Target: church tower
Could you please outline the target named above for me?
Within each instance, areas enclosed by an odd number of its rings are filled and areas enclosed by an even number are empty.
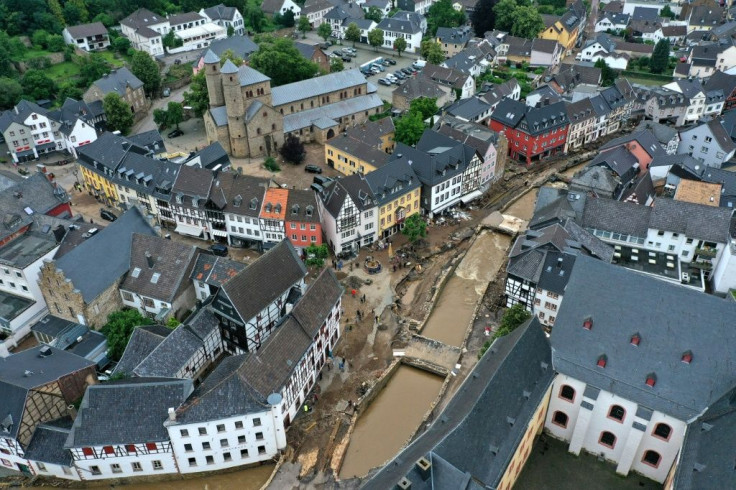
[[[219,107],[225,104],[224,99],[223,90],[220,72],[220,59],[213,51],[208,50],[204,58],[204,67],[209,98],[209,103],[210,107]]]
[[[248,145],[248,141],[244,119],[245,111],[243,96],[240,85],[239,69],[228,59],[221,69],[222,79],[222,87],[227,116],[231,150],[234,157],[247,157],[249,154]]]

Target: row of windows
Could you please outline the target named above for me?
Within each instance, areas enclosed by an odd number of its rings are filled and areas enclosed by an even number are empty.
[[[248,449],[240,449],[240,459],[246,459],[250,458]],[[205,461],[207,465],[211,465],[215,463],[213,454],[205,456]],[[196,457],[188,457],[188,463],[190,467],[197,467],[197,461]],[[228,462],[232,461],[232,456],[231,452],[223,452],[223,461]],[[258,446],[258,454],[261,455],[266,454],[266,450],[265,446]]]
[[[227,430],[225,424],[217,424],[216,427],[216,433],[223,433]],[[198,427],[197,430],[200,436],[208,435],[207,427]],[[242,421],[234,421],[234,429],[239,430],[244,428],[244,425]],[[260,418],[253,418],[252,421],[253,427],[260,427],[262,424]],[[189,437],[189,429],[180,429],[180,433],[181,437]]]
[[[226,438],[224,438],[219,441],[221,448],[225,448],[230,447],[230,441]],[[245,444],[247,443],[245,435],[239,435],[237,439],[237,444]],[[201,442],[202,450],[211,450],[211,444],[207,441]],[[192,443],[187,443],[183,446],[186,452],[190,452],[194,451]],[[255,437],[257,441],[262,441],[264,437],[262,432],[255,433]]]
[[[120,464],[114,463],[110,465],[111,473],[122,473],[122,470]],[[163,470],[163,465],[160,460],[152,460],[152,466],[153,470]],[[142,467],[140,462],[132,462],[131,465],[133,472],[138,472],[142,471]],[[90,470],[93,475],[101,475],[101,471],[99,466],[90,466]]]

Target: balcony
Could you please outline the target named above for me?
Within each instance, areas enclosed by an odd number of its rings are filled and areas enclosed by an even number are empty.
[[[713,268],[713,264],[709,262],[691,262],[690,265],[691,267],[705,271],[711,271]]]
[[[701,248],[696,248],[695,253],[696,256],[704,258],[715,258],[717,254],[717,249],[709,247],[703,247]]]

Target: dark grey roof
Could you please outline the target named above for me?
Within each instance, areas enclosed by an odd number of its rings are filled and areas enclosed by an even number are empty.
[[[248,321],[296,283],[305,277],[307,273],[306,267],[290,242],[285,239],[275,246],[222,286],[218,294],[226,295],[243,321]],[[260,287],[254,288],[253,284],[260,284]],[[279,271],[278,275],[273,273]]]
[[[317,334],[324,323],[334,305],[337,303],[343,293],[343,288],[337,279],[333,270],[327,267],[309,287],[306,292],[293,308],[291,314],[309,336],[313,338]]]
[[[140,8],[121,21],[122,24],[136,29],[166,22],[166,18],[144,8]]]
[[[556,40],[552,40],[536,38],[532,42],[532,51],[537,51],[542,52],[548,54],[552,54],[560,49],[560,45]]]
[[[443,62],[443,66],[460,71],[464,73],[468,73],[474,68],[481,64],[482,61],[486,59],[486,55],[478,46],[469,46],[454,55]]]
[[[4,242],[7,237],[16,233],[25,226],[32,223],[34,214],[45,214],[71,199],[62,187],[50,182],[45,174],[38,172],[0,191],[0,219],[2,219],[2,226],[0,226],[0,242]],[[60,217],[66,217],[63,213]]]
[[[224,20],[233,21],[235,16],[236,12],[238,12],[237,8],[225,5],[221,3],[220,4],[207,8],[203,9],[206,16],[213,20]]]
[[[112,373],[113,375],[125,373],[129,375],[133,374],[134,370],[173,330],[163,326],[152,325],[135,327],[121,358]]]
[[[389,159],[390,155],[380,149],[365,142],[362,139],[354,138],[345,133],[342,133],[328,140],[327,144],[335,147],[349,155],[353,156],[370,164],[377,168],[386,164]]]
[[[585,205],[585,209],[581,224],[584,228],[610,231],[640,237],[646,237],[652,213],[652,208],[647,206],[641,206],[637,204],[601,198],[587,198]]]
[[[413,468],[417,460],[432,451],[433,471],[435,462],[440,462],[437,469],[439,474],[431,476],[441,489],[486,488],[497,488],[539,404],[545,395],[554,375],[551,365],[550,347],[539,322],[533,319],[510,334],[495,341],[479,362],[442,413],[429,428],[389,463],[368,479],[362,488],[368,490],[393,488],[400,479],[408,475],[417,488],[429,488],[420,479]],[[456,471],[447,466],[452,465]]]
[[[202,199],[208,198],[214,177],[212,170],[189,166],[182,166],[178,174],[172,189],[173,194],[181,193],[182,194]]]
[[[376,203],[380,206],[392,201],[396,198],[420,187],[421,183],[407,159],[398,159],[392,161],[381,167],[365,175],[365,179],[372,192],[373,197]]]
[[[223,211],[229,211],[239,215],[248,216],[255,218],[259,216],[260,207],[270,182],[269,179],[240,174],[236,172],[220,172],[214,180],[210,197],[213,204]]]
[[[110,73],[92,83],[95,85],[101,90],[103,94],[116,93],[121,96],[125,95],[127,86],[134,90],[143,86],[143,82],[139,79],[126,67],[122,67],[111,71]]]
[[[0,436],[6,436],[12,438],[16,438],[19,431],[25,408],[28,389],[0,380]]]
[[[272,88],[272,105],[275,107],[295,102],[300,100],[349,88],[364,85],[367,83],[365,78],[357,68],[347,70],[284,85]]]
[[[483,100],[477,97],[468,97],[470,98],[461,99],[448,106],[444,111],[449,114],[454,116],[463,118],[467,120],[474,121],[478,117],[484,114],[489,115],[491,110],[492,106]]]
[[[205,20],[203,16],[195,12],[185,12],[183,13],[175,14],[168,16],[169,23],[173,26],[201,20]]]
[[[533,216],[528,227],[534,229],[556,222],[560,222],[567,218],[571,218],[579,222],[583,215],[585,204],[587,199],[584,193],[565,190],[551,187],[543,186],[539,190]]]
[[[510,258],[507,267],[507,273],[517,277],[531,282],[536,285],[539,280],[547,251],[539,249],[532,249],[516,257]],[[514,246],[516,247],[516,243],[523,243],[527,238],[523,236],[519,236]]]
[[[262,400],[249,384],[247,378],[241,375],[240,369],[245,361],[249,358],[249,353],[225,358],[196,390],[191,395],[186,402],[177,409],[177,421],[185,424],[214,420],[266,411],[270,409]]]
[[[204,349],[205,339],[215,331],[219,330],[219,324],[217,319],[209,308],[201,308],[198,312],[188,319],[186,323],[178,326],[172,333],[167,336],[134,368],[133,372],[136,376],[143,377],[176,378],[179,372],[186,367],[197,352]],[[190,375],[195,375],[194,371]]]
[[[313,190],[291,189],[288,194],[286,212],[286,221],[320,223],[320,218],[317,205],[317,196]]]
[[[597,157],[592,160],[588,165],[591,166],[606,166],[621,177],[631,172],[634,167],[638,165],[638,160],[625,146],[620,146],[608,151],[599,153]]]
[[[688,23],[691,26],[704,26],[706,25],[715,26],[723,20],[724,16],[724,10],[721,6],[715,5],[701,5],[692,7]]]
[[[550,251],[546,255],[538,283],[538,287],[551,292],[561,295],[565,294],[565,289],[576,260],[576,254],[565,253]]]
[[[74,287],[80,291],[85,302],[89,303],[110,286],[114,282],[118,281],[130,268],[130,262],[131,238],[134,233],[153,236],[157,233],[136,206],[126,212],[104,229],[82,243],[55,262],[56,267],[64,272],[65,277],[71,280]]]
[[[56,380],[62,377],[84,369],[94,365],[94,363],[84,358],[54,347],[39,345],[0,359],[0,381],[26,389],[31,389]],[[42,350],[50,352],[50,355],[39,355]]]
[[[190,275],[191,280],[199,281],[219,288],[226,282],[246,268],[246,264],[225,258],[212,255],[211,253],[200,252],[197,257],[196,263]]]
[[[397,32],[405,34],[415,34],[421,32],[421,28],[420,17],[412,12],[403,12],[399,11],[392,17],[385,17],[378,23],[377,28],[381,29],[385,32]],[[408,14],[415,14],[413,15],[406,15]]]
[[[58,245],[53,235],[49,236],[34,232],[26,232],[24,235],[14,239],[0,248],[0,264],[7,265],[21,269],[24,269],[56,248]]]
[[[349,196],[357,208],[362,211],[376,206],[372,190],[365,179],[365,175],[358,173],[352,175],[338,179],[325,185],[325,191],[319,196],[328,212],[334,217],[338,216],[347,196]]]
[[[654,122],[655,121],[644,120],[636,127],[636,132],[644,130],[650,131],[659,142],[661,145],[665,146],[679,135],[675,128]]]
[[[551,335],[554,369],[558,372],[646,407],[685,421],[697,416],[734,386],[734,375],[728,360],[736,345],[736,334],[731,323],[736,311],[736,303],[652,278],[630,270],[580,256],[577,260]],[[707,324],[712,335],[704,335],[692,325]],[[630,344],[630,337],[637,332],[642,340],[636,348]],[[600,355],[606,355],[608,364],[603,368],[595,366]],[[655,386],[648,386],[645,381],[651,373],[656,377]],[[685,352],[692,352],[692,361],[688,363],[681,361]],[[593,322],[590,331],[582,327],[587,318]],[[601,294],[602,291],[615,291],[617,294]]]
[[[703,181],[715,183],[720,183],[722,186],[722,190],[720,204],[721,207],[732,209],[736,206],[736,172],[704,166],[700,177]]]
[[[168,408],[177,407],[184,402],[192,390],[192,380],[163,380],[152,378],[140,378],[135,380],[128,380],[95,385],[88,387],[65,445],[65,448],[169,441],[169,434],[163,423],[168,419]]]
[[[411,79],[396,88],[393,92],[393,94],[401,96],[410,101],[416,98],[425,97],[441,97],[446,93],[433,81],[425,77],[416,77]]]
[[[666,154],[666,153],[655,136],[648,130],[641,130],[622,136],[610,141],[599,148],[602,151],[613,149],[631,142],[637,142],[645,152],[647,152],[652,158],[658,156]]]
[[[30,460],[70,467],[72,466],[72,453],[64,448],[65,441],[68,437],[72,423],[71,418],[65,417],[64,419],[60,419],[54,423],[41,424],[36,428],[25,452],[25,458]]]
[[[468,42],[472,35],[472,30],[468,25],[460,27],[438,27],[436,33],[435,37],[442,43],[460,44],[464,46]]]
[[[392,118],[383,118],[376,121],[370,121],[354,126],[347,128],[344,132],[350,137],[355,138],[375,147],[379,147],[383,145],[383,137],[387,135],[392,135],[395,131],[395,126]]]
[[[664,230],[683,234],[690,238],[721,243],[728,243],[729,230],[732,210],[728,209],[662,198],[657,198],[653,205],[649,227],[658,230]]]
[[[120,286],[121,290],[129,291],[135,294],[155,299],[169,303],[173,302],[180,291],[188,285],[188,279],[196,257],[197,247],[152,235],[133,233],[130,251],[130,263],[129,272]]]
[[[587,166],[582,170],[576,173],[570,183],[570,189],[585,192],[593,192],[596,197],[603,197],[614,198],[621,182],[620,178],[615,176],[613,172],[608,168],[601,166]]]
[[[539,107],[530,107],[520,102],[507,98],[502,100],[492,114],[491,118],[511,128],[521,130],[529,134],[534,135],[540,134],[565,125],[569,123],[567,112],[564,102],[559,102],[548,105],[543,105]]]
[[[65,27],[67,31],[68,31],[72,38],[83,38],[100,35],[106,35],[108,32],[104,25],[100,22],[93,22],[91,23],[83,24],[72,26]]]
[[[128,136],[128,140],[134,144],[153,152],[156,154],[167,152],[163,138],[158,130],[154,129],[148,131]]]

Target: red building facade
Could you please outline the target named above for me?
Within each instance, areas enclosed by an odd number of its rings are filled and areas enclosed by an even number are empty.
[[[322,236],[322,232],[316,198],[314,191],[310,190],[301,190],[293,189],[289,191],[285,217],[285,234],[297,251],[303,253],[304,249],[311,245],[320,245],[323,243]]]
[[[492,115],[490,125],[491,129],[498,132],[503,132],[508,140],[508,154],[511,158],[524,162],[528,166],[535,162],[564,151],[569,128],[569,122],[564,102],[560,102],[535,108],[527,106],[521,102],[506,98],[501,101]]]

